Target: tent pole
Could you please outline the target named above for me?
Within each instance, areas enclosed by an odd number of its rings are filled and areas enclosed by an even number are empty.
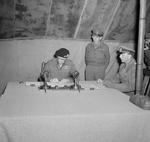
[[[136,83],[136,94],[141,94],[142,85],[143,79],[143,66],[144,50],[143,52],[144,47],[144,43],[145,27],[145,21],[146,5],[146,0],[140,0],[140,10],[139,25],[138,40],[138,45],[137,60],[137,69],[136,80],[137,78]]]
[[[133,95],[130,97],[130,101],[136,105],[144,109],[150,110],[150,98],[148,96],[144,96],[144,94],[141,94],[142,92],[141,93],[143,81],[143,66],[144,50],[144,44],[145,28],[145,23],[146,7],[146,0],[140,0],[140,10],[139,25],[138,42],[138,48],[137,57],[137,61],[136,78],[136,88],[135,95]]]

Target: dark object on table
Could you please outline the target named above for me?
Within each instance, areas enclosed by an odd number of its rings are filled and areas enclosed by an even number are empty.
[[[39,76],[37,80],[39,82],[45,82],[45,75],[44,68],[46,63],[44,62],[42,62],[41,67],[41,71]]]
[[[46,90],[77,90],[75,88],[75,84],[68,86],[69,85],[65,85],[62,87],[56,85],[54,86],[48,85],[47,82],[44,82],[43,85],[40,86],[39,89],[44,90],[45,90],[46,93]]]
[[[80,93],[81,88],[81,84],[80,86],[78,78],[79,77],[79,73],[80,72],[76,71],[74,72],[73,72],[71,76],[72,76],[74,83],[74,89],[77,89]]]

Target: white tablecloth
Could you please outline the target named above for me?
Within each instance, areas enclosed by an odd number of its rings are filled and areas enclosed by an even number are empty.
[[[9,83],[4,94],[0,99],[0,142],[150,142],[150,137],[149,133],[150,129],[150,111],[139,108],[133,104],[129,102],[129,97],[122,93],[114,89],[109,89],[99,85],[99,89],[91,90],[81,90],[80,93],[76,90],[48,90],[45,94],[44,90],[40,90],[36,87],[30,86],[26,86],[25,84],[13,83]],[[81,82],[85,86],[91,86],[95,82]]]

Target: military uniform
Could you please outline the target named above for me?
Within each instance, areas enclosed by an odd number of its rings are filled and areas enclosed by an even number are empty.
[[[111,88],[114,88],[129,95],[133,94],[135,90],[135,78],[136,68],[136,64],[135,59],[132,59],[130,62],[125,64],[123,63],[120,65],[118,74],[111,80],[107,81],[104,80],[104,85],[105,85]]]
[[[86,66],[85,73],[86,80],[91,80],[104,79],[105,75],[105,71],[109,63],[110,57],[109,52],[109,48],[106,44],[101,41],[99,47],[95,48],[94,45],[94,43],[92,42],[87,45],[85,53],[85,62]]]
[[[63,65],[62,67],[59,67],[57,60],[57,58],[53,58],[53,59],[47,62],[43,70],[43,72],[46,72],[47,74],[46,81],[50,81],[50,79],[52,79],[57,78],[58,80],[67,79],[71,79],[71,74],[76,71],[75,65],[74,64],[71,60],[67,59],[66,60]]]
[[[64,48],[61,48],[55,52],[54,57],[54,58],[50,60],[46,63],[45,64],[42,68],[41,75],[40,73],[39,81],[49,81],[53,80],[53,82],[56,78],[59,81],[61,81],[65,79],[72,81],[73,75],[72,77],[73,73],[77,72],[76,68],[74,64],[71,60],[68,59],[69,54],[69,50],[68,50]]]
[[[144,61],[146,65],[146,69],[143,70],[144,75],[150,76],[150,49],[146,50],[144,52]]]

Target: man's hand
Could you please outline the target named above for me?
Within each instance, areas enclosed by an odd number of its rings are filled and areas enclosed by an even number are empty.
[[[98,79],[97,82],[98,84],[103,85],[103,83],[102,79]]]
[[[103,85],[107,86],[105,87],[113,88],[113,83],[111,81],[105,80],[103,81]]]

